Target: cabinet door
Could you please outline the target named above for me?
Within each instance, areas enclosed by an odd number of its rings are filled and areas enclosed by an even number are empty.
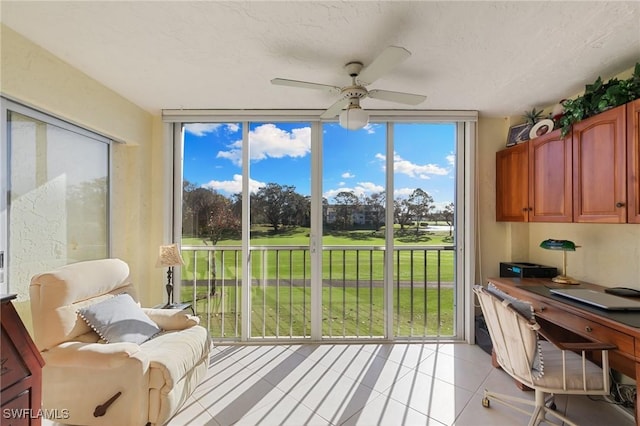
[[[630,223],[640,223],[640,99],[627,104],[627,151],[628,183],[627,187],[628,205],[628,217],[627,221]]]
[[[503,221],[524,222],[528,221],[528,197],[527,193],[528,189],[528,144],[527,142],[496,152],[496,221]]]
[[[627,175],[626,170],[626,105],[609,110],[575,124],[572,131],[573,145],[573,174],[574,206],[574,222],[625,223],[627,219],[626,190]]]
[[[561,131],[559,129],[547,134],[529,141],[529,192],[529,222],[572,222],[573,218],[572,201],[572,141],[570,137],[562,139],[560,135]]]

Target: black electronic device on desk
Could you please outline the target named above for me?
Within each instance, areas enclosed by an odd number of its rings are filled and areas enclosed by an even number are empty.
[[[640,297],[640,290],[624,287],[614,287],[610,288],[605,288],[604,292],[618,296],[629,297]]]
[[[557,268],[525,262],[500,262],[500,277],[536,278],[552,278],[558,275]]]

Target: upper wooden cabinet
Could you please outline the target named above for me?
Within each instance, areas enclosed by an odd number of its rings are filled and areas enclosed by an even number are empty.
[[[572,222],[572,151],[571,138],[560,138],[560,129],[548,134],[496,153],[496,221],[529,222]]]
[[[628,206],[627,210],[629,223],[640,223],[640,99],[627,104],[627,165],[629,178],[627,188]]]
[[[535,222],[630,223],[640,223],[640,99],[622,106],[611,109],[575,124],[570,135],[562,139],[558,130],[496,153],[496,221]]]
[[[573,218],[572,187],[572,145],[570,137],[561,138],[561,131],[558,129],[552,132],[529,141],[529,159],[528,164],[529,186],[528,190],[529,202],[529,222],[572,222]]]
[[[573,180],[574,222],[625,223],[627,219],[627,196],[626,185],[627,181],[626,164],[626,105],[609,110],[575,124],[572,131],[573,147]]]
[[[527,174],[528,164],[528,143],[522,143],[496,153],[496,221],[503,221],[524,222],[528,221],[528,178]]]

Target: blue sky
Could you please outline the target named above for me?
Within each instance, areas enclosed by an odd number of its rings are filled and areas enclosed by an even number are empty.
[[[453,123],[440,124],[394,124],[394,198],[407,197],[415,188],[421,188],[433,196],[437,210],[454,200],[455,127]],[[352,191],[358,195],[367,195],[384,190],[386,155],[386,125],[373,123],[358,131],[347,130],[334,123],[324,123],[323,128],[323,195],[333,202],[332,197],[340,191]],[[311,123],[249,123],[250,162],[250,186],[253,192],[268,182],[295,186],[298,193],[305,195],[310,194],[311,166]],[[242,123],[193,123],[185,126],[184,139],[184,178],[192,183],[213,189],[224,195],[240,192],[242,180],[241,148],[242,144]]]

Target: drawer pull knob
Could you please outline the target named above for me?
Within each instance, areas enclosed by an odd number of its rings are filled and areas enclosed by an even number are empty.
[[[590,326],[586,326],[585,329],[586,332],[590,332],[589,333],[593,331],[591,327]]]
[[[617,202],[616,205],[617,208],[620,208],[625,206],[625,203],[621,202]]]
[[[546,307],[545,306],[541,306],[539,309],[541,313],[542,312],[546,310]]]

